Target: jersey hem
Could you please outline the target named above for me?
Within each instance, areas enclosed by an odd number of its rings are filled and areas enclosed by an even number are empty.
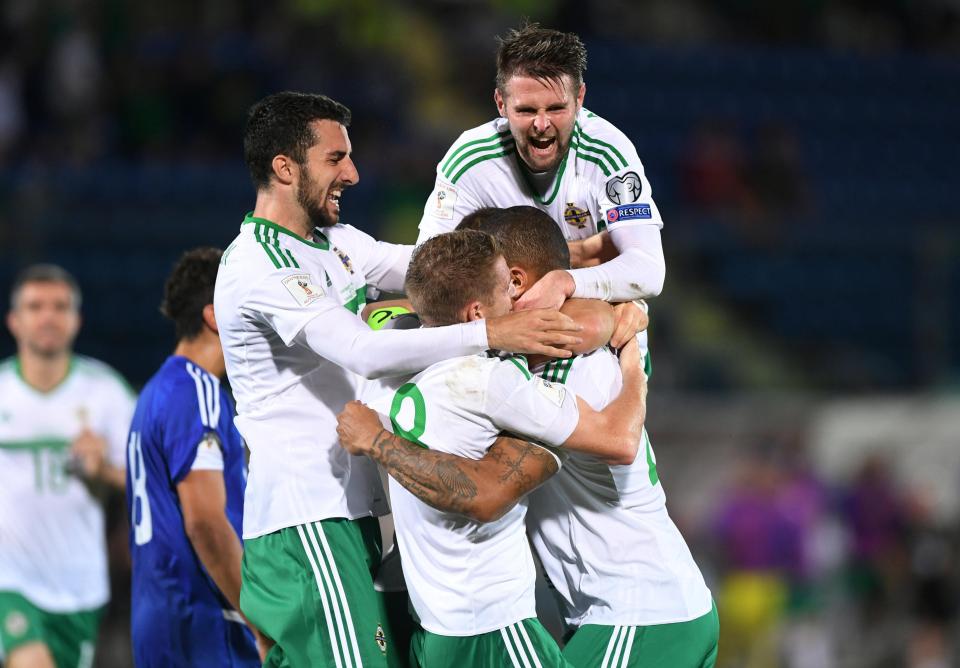
[[[340,519],[355,520],[367,517],[380,517],[389,514],[389,510],[378,511],[372,510],[365,513],[351,515],[343,514],[326,514],[322,516],[314,516],[284,521],[282,524],[272,525],[265,529],[259,529],[248,532],[244,531],[242,537],[243,541],[258,538],[267,535],[289,528],[293,528],[297,526],[314,522],[332,519]]]
[[[704,616],[712,611],[714,602],[711,594],[708,600],[706,607],[701,611],[692,613],[687,616],[642,621],[631,620],[630,618],[622,618],[608,619],[604,617],[587,617],[578,623],[570,620],[568,622],[580,627],[587,625],[614,626],[639,626],[643,627],[690,622]]]

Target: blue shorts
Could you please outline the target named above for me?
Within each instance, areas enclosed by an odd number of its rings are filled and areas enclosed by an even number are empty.
[[[134,657],[137,668],[202,666],[212,668],[252,668],[261,666],[253,634],[243,622],[227,620],[223,610],[199,607],[150,605],[134,602],[131,618],[131,631]],[[228,615],[238,615],[233,610]]]

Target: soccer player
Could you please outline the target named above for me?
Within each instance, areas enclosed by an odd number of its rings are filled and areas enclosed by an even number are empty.
[[[341,418],[341,441],[350,449],[375,442],[379,460],[388,462],[424,489],[443,489],[447,496],[433,492],[432,505],[480,518],[498,517],[518,497],[531,491],[526,525],[549,578],[566,603],[566,620],[575,631],[562,653],[574,666],[610,668],[617,666],[669,666],[673,668],[710,668],[717,658],[718,620],[710,593],[682,537],[668,514],[651,444],[645,429],[638,457],[614,463],[568,449],[563,468],[541,486],[541,470],[532,459],[519,456],[516,445],[475,462],[431,452],[430,466],[416,468],[405,463],[419,453],[416,445],[385,434],[369,410],[354,404],[348,407],[350,419]],[[496,236],[504,252],[518,297],[545,273],[568,265],[567,249],[559,232],[546,214],[529,207],[517,207],[478,226]],[[561,383],[599,411],[615,397],[623,381],[614,353],[604,348],[566,360],[542,360],[530,370],[551,382]],[[512,490],[509,497],[495,482],[509,480]],[[472,493],[454,496],[455,490],[468,490]]]
[[[394,291],[401,290],[412,247],[382,243],[339,220],[343,190],[359,181],[347,132],[350,110],[324,96],[281,92],[258,102],[249,113],[244,142],[245,157],[257,191],[254,211],[245,218],[238,236],[223,254],[213,301],[228,373],[237,402],[237,426],[250,451],[250,470],[244,506],[241,608],[252,624],[277,643],[267,658],[267,664],[358,666],[393,665],[397,662],[381,596],[374,591],[372,576],[380,561],[380,539],[377,518],[388,510],[375,463],[366,458],[353,457],[337,446],[335,415],[358,394],[361,378],[415,372],[443,359],[482,352],[489,348],[569,356],[553,344],[577,344],[576,325],[556,311],[545,310],[423,330],[374,332],[356,316],[364,305],[367,286]]]
[[[109,596],[103,511],[96,495],[99,487],[122,489],[125,438],[134,404],[133,393],[123,379],[106,364],[71,352],[80,324],[81,293],[74,277],[56,265],[34,265],[21,272],[12,286],[7,324],[17,344],[17,356],[0,363],[0,650],[6,668],[89,667],[92,663],[100,620]]]
[[[131,628],[135,661],[138,668],[176,666],[260,666],[254,637],[239,613],[241,546],[240,539],[246,471],[242,439],[233,424],[233,403],[219,381],[226,371],[212,303],[221,250],[201,247],[183,254],[167,280],[161,310],[174,323],[177,344],[172,354],[144,387],[137,404],[128,439],[127,493],[130,524],[130,548],[133,562]]]
[[[379,457],[376,444],[368,441],[357,451],[384,462],[389,473],[401,475],[404,485],[391,478],[390,489],[399,547],[403,556],[403,571],[412,602],[424,631],[414,635],[412,654],[420,667],[568,665],[535,616],[534,568],[523,524],[525,505],[516,503],[496,520],[486,524],[430,506],[398,465]],[[627,367],[623,392],[602,412],[595,411],[561,386],[531,376],[522,357],[501,357],[490,354],[472,355],[436,363],[404,384],[394,393],[374,400],[370,405],[389,418],[394,432],[426,448],[480,460],[503,430],[546,444],[619,458],[621,449],[635,448],[642,431],[645,384],[636,344],[632,341],[622,360]],[[510,311],[514,284],[494,238],[480,231],[464,230],[433,237],[420,246],[413,256],[406,280],[407,294],[427,328],[469,321]],[[546,450],[528,444],[529,476],[541,480],[556,472],[561,460]],[[427,451],[410,456],[426,469],[432,460]]]
[[[499,118],[461,134],[438,165],[435,188],[426,204],[420,226],[420,241],[454,228],[464,216],[481,207],[535,206],[550,215],[570,243],[576,269],[550,271],[518,301],[518,307],[559,306],[565,298],[573,296],[620,302],[659,295],[664,282],[665,266],[660,237],[662,221],[636,150],[624,134],[608,122],[584,108],[586,51],[577,35],[545,29],[532,24],[510,32],[498,47],[495,98]],[[585,245],[596,245],[601,231],[607,231],[617,256],[597,266],[586,267]],[[619,333],[614,343],[619,346],[629,335]]]

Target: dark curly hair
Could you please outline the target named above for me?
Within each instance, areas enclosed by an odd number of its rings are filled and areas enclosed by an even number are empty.
[[[160,306],[161,312],[174,323],[176,340],[193,339],[203,330],[203,311],[205,306],[213,303],[214,289],[218,268],[222,254],[221,249],[210,247],[201,247],[185,252],[178,260],[165,284],[163,301]]]
[[[268,187],[273,173],[272,162],[277,155],[286,155],[301,165],[306,161],[306,151],[317,142],[309,124],[318,120],[332,120],[346,127],[351,123],[351,112],[347,107],[323,95],[285,91],[271,95],[254,104],[248,113],[244,137],[244,157],[254,184],[258,190]]]

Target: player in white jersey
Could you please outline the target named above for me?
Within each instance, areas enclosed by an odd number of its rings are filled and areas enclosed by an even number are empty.
[[[464,216],[481,207],[535,206],[549,214],[570,243],[576,269],[551,271],[517,303],[519,308],[560,305],[566,297],[588,297],[620,302],[659,295],[666,272],[659,231],[663,223],[637,152],[628,138],[608,122],[583,108],[586,50],[576,35],[544,29],[534,24],[510,32],[501,42],[497,57],[497,83],[494,96],[500,118],[461,134],[438,165],[435,188],[425,207],[420,226],[420,241],[455,227]],[[587,268],[586,245],[596,246],[597,233],[607,230],[615,258]],[[612,342],[618,346],[628,337],[625,333]]]
[[[425,502],[414,485],[412,493],[391,478],[390,490],[405,579],[415,610],[425,631],[414,636],[412,652],[419,666],[568,665],[535,617],[534,571],[523,524],[525,505],[516,504],[493,522],[482,523],[451,512],[436,510]],[[392,393],[372,401],[372,406],[388,417],[395,432],[431,450],[453,453],[476,460],[484,456],[502,430],[546,444],[611,455],[626,442],[635,448],[641,433],[645,383],[633,343],[632,381],[605,413],[593,411],[574,395],[529,374],[524,359],[487,354],[469,356],[434,364]],[[512,281],[494,238],[482,232],[465,230],[434,237],[415,252],[405,284],[412,304],[428,328],[507,312],[512,306]],[[529,458],[537,463],[539,480],[555,471],[559,463],[540,451]],[[425,452],[421,463],[429,467],[430,457]],[[386,461],[388,473],[397,470]]]
[[[7,667],[91,666],[100,619],[109,596],[104,517],[96,488],[102,484],[122,490],[124,481],[125,440],[134,405],[133,393],[118,374],[101,362],[72,353],[72,345],[80,325],[80,292],[72,276],[54,265],[36,265],[23,271],[14,282],[7,323],[17,344],[17,356],[0,363],[0,658]]]
[[[614,465],[570,451],[562,469],[530,495],[527,527],[548,576],[565,603],[565,617],[575,632],[563,651],[573,665],[607,668],[617,666],[661,666],[697,668],[713,666],[716,656],[718,624],[710,593],[680,533],[668,515],[649,437],[644,429],[640,452],[631,462]],[[548,217],[530,207],[518,207],[486,219],[479,227],[499,239],[520,295],[545,272],[567,264],[562,241]],[[441,496],[430,499],[436,507],[454,509],[481,509],[494,515],[502,510],[505,498],[492,482],[507,476],[516,481],[514,494],[524,494],[540,484],[539,469],[514,456],[508,464],[503,457],[486,456],[478,463],[439,458],[431,464],[435,470],[442,469],[446,480],[457,480],[456,488],[474,490],[468,504],[460,499],[457,507]],[[531,370],[550,382],[563,384],[599,411],[617,395],[621,385],[620,367],[610,349],[602,349],[567,360],[541,361]],[[369,441],[378,430],[376,424],[359,425],[359,414],[350,440]],[[402,444],[390,442],[388,459],[401,462]]]
[[[371,575],[379,563],[379,528],[375,517],[388,511],[375,465],[367,459],[352,457],[336,445],[335,416],[357,393],[360,377],[416,372],[437,361],[497,347],[517,351],[562,351],[550,345],[577,342],[572,321],[548,310],[431,330],[374,333],[356,315],[364,304],[367,285],[386,290],[401,290],[412,247],[381,243],[349,225],[339,224],[341,192],[358,181],[347,132],[350,110],[324,96],[282,92],[264,99],[250,110],[244,142],[245,157],[258,192],[254,211],[245,218],[239,235],[224,253],[215,288],[214,305],[229,377],[237,402],[236,424],[251,452],[242,524],[245,543],[240,603],[243,614],[277,644],[268,657],[267,664],[359,666],[395,665],[397,661],[380,597],[374,592]]]

